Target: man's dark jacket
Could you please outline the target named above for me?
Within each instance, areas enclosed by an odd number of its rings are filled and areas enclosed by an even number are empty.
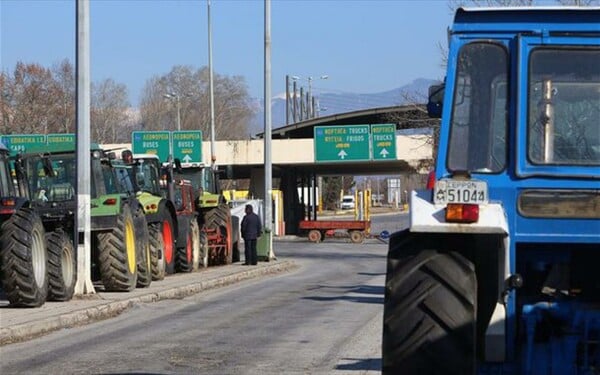
[[[241,225],[241,235],[244,240],[252,240],[257,239],[260,235],[262,230],[261,223],[259,216],[253,212],[252,213],[246,214],[243,219]]]

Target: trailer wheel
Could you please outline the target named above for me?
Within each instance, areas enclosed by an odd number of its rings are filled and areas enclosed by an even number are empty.
[[[400,257],[400,243],[391,243],[388,258],[384,313],[382,352],[384,374],[473,374],[475,370],[475,344],[477,288],[474,266],[471,262],[458,253],[443,253],[433,250],[425,250],[413,255]]]
[[[47,257],[47,251],[44,239],[45,234],[43,225],[38,215],[32,210],[28,208],[22,208],[15,213],[2,224],[0,239],[0,271],[3,291],[11,305],[22,307],[37,307],[43,305],[46,300],[48,292]]]
[[[362,243],[364,240],[364,235],[361,231],[353,230],[351,231],[350,232],[350,239],[352,243]]]
[[[137,267],[137,285],[135,286],[142,288],[149,287],[152,281],[152,273],[151,252],[150,237],[147,222],[143,212],[138,212],[137,225],[137,244],[138,248]]]
[[[55,301],[69,301],[73,297],[76,280],[76,260],[74,246],[68,235],[61,230],[46,234],[46,239],[48,255],[48,273],[49,281],[48,300]]]
[[[207,268],[209,265],[209,251],[207,235],[205,231],[201,229],[199,239],[200,237],[199,246],[199,268]]]
[[[194,254],[194,241],[195,243],[194,235],[192,229],[192,225],[193,219],[190,222],[189,228],[187,229],[186,242],[184,247],[178,247],[176,254],[176,265],[177,271],[186,273],[191,272],[193,268]]]
[[[164,279],[165,275],[165,268],[164,245],[161,228],[159,224],[153,224],[149,226],[150,252],[152,279],[154,281],[159,281]]]
[[[121,212],[118,216],[116,227],[109,231],[97,234],[98,242],[98,254],[101,278],[106,291],[130,291],[135,288],[137,280],[137,271],[136,242],[133,217],[129,205],[123,205]]]
[[[311,230],[310,230],[308,234],[308,239],[312,242],[317,243],[321,242],[322,238],[322,235],[320,231],[315,229]]]

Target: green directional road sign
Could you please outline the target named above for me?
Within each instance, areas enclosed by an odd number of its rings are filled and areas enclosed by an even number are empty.
[[[36,134],[15,134],[11,135],[4,135],[0,136],[0,140],[4,145],[10,149],[12,153],[23,153],[28,152],[28,149],[43,150],[46,146],[46,135]]]
[[[132,152],[135,154],[145,153],[158,155],[160,162],[166,162],[170,153],[170,131],[134,131],[132,134]]]
[[[378,124],[376,125],[371,125],[371,134],[373,157],[374,160],[392,160],[396,159],[396,128],[395,124]]]
[[[179,159],[182,163],[202,163],[202,131],[174,131],[172,134],[173,155],[175,159]]]
[[[315,157],[315,162],[326,162],[363,161],[370,160],[370,138],[369,125],[349,125],[345,126],[315,126],[314,131]]]
[[[59,150],[75,148],[75,133],[67,133],[63,134],[47,134],[47,146],[50,151],[55,150]]]

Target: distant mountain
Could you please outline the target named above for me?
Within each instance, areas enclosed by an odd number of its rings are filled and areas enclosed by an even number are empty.
[[[363,109],[382,107],[407,104],[410,100],[425,103],[427,99],[428,87],[438,81],[430,79],[420,78],[408,84],[385,92],[365,94],[355,93],[319,93],[317,98],[319,105],[321,117],[335,114],[355,111]],[[285,93],[273,97],[271,101],[272,105],[272,127],[275,129],[285,125],[286,117],[286,112]],[[264,127],[264,120],[263,101],[257,99],[256,102],[257,113],[251,123],[250,134],[254,135],[263,131]]]

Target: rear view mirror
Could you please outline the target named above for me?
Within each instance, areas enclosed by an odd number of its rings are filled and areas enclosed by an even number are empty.
[[[444,96],[445,86],[443,83],[438,85],[434,85],[430,86],[429,91],[427,107],[427,111],[430,118],[441,118],[442,114],[442,107]]]

